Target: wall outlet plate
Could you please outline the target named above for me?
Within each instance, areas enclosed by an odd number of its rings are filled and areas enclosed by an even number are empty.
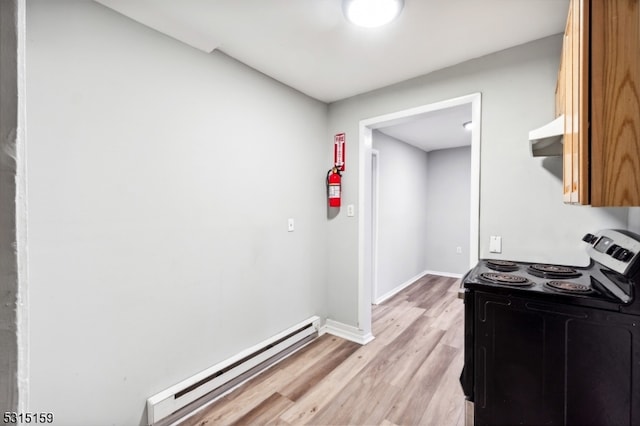
[[[492,253],[501,253],[502,249],[501,248],[501,236],[490,236],[490,242],[489,251]]]
[[[294,220],[293,218],[289,218],[288,221],[288,232],[293,232],[295,228],[294,224]]]

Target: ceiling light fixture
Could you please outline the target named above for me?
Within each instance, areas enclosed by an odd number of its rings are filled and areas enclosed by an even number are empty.
[[[386,24],[394,20],[400,13],[403,7],[404,0],[343,0],[343,12],[346,18],[355,25],[368,28],[378,27]]]
[[[473,127],[473,122],[471,121],[470,121],[463,123],[463,125],[464,129],[468,131],[472,129]]]

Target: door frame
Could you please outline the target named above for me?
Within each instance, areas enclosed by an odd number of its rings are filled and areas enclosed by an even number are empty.
[[[481,133],[481,93],[478,92],[463,96],[416,107],[362,120],[359,123],[359,169],[358,208],[359,212],[358,247],[358,325],[365,335],[371,335],[371,313],[375,260],[376,251],[373,246],[376,242],[372,233],[374,214],[372,210],[372,156],[377,154],[372,153],[372,134],[373,130],[407,121],[418,115],[447,108],[471,103],[473,127],[471,131],[471,174],[470,197],[470,222],[469,267],[473,267],[478,262],[479,256],[480,189],[480,155]]]
[[[370,151],[371,178],[371,190],[368,194],[372,197],[368,204],[371,209],[371,219],[370,223],[371,241],[371,276],[372,302],[377,299],[378,295],[378,230],[379,208],[379,151],[372,148]]]

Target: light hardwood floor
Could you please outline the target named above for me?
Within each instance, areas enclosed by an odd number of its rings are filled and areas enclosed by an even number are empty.
[[[457,298],[459,279],[427,275],[414,283],[381,305],[373,306],[373,331],[375,339],[367,345],[362,346],[331,335],[324,335],[294,354],[183,422],[183,426],[240,425],[409,425],[460,426],[464,424],[463,408],[464,397],[458,380],[463,364],[463,301]]]

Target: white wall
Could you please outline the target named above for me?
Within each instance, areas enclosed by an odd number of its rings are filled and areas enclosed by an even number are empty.
[[[143,422],[145,398],[313,315],[324,315],[327,254],[324,159],[332,146],[326,138],[327,106],[278,83],[220,53],[205,54],[137,24],[93,2],[36,0],[27,2],[27,161],[30,297],[30,412],[55,412],[57,425],[133,425]],[[288,217],[295,218],[296,232],[287,233]]]
[[[500,235],[503,239],[503,257],[520,260],[574,264],[584,264],[589,261],[580,238],[587,232],[603,228],[626,227],[627,209],[608,209],[563,205],[561,179],[558,173],[559,159],[542,160],[531,158],[528,146],[528,131],[554,118],[554,96],[562,38],[558,35],[473,60],[389,87],[331,104],[329,111],[329,135],[345,131],[351,143],[347,143],[347,158],[359,159],[358,126],[361,120],[478,92],[482,93],[480,208],[480,257],[489,257],[489,235]],[[358,222],[340,215],[329,223],[329,238],[334,241],[338,239],[342,242],[329,256],[328,299],[328,315],[335,320],[358,326]],[[358,203],[358,164],[353,161],[344,177],[344,204]]]
[[[629,230],[638,234],[640,234],[640,208],[638,207],[631,207],[633,208],[629,208],[628,221],[629,221],[628,226],[628,230]]]
[[[427,197],[427,152],[377,131],[373,131],[372,145],[378,152],[378,244],[377,287],[374,300],[391,292],[412,278],[424,272],[428,237],[426,215],[429,208]]]
[[[426,212],[427,224],[427,234],[426,265],[428,270],[432,271],[457,274],[463,274],[469,269],[470,211],[471,153],[471,147],[460,147],[456,148],[430,151],[428,157],[427,189],[429,206]],[[461,253],[457,253],[457,247],[461,247]]]

